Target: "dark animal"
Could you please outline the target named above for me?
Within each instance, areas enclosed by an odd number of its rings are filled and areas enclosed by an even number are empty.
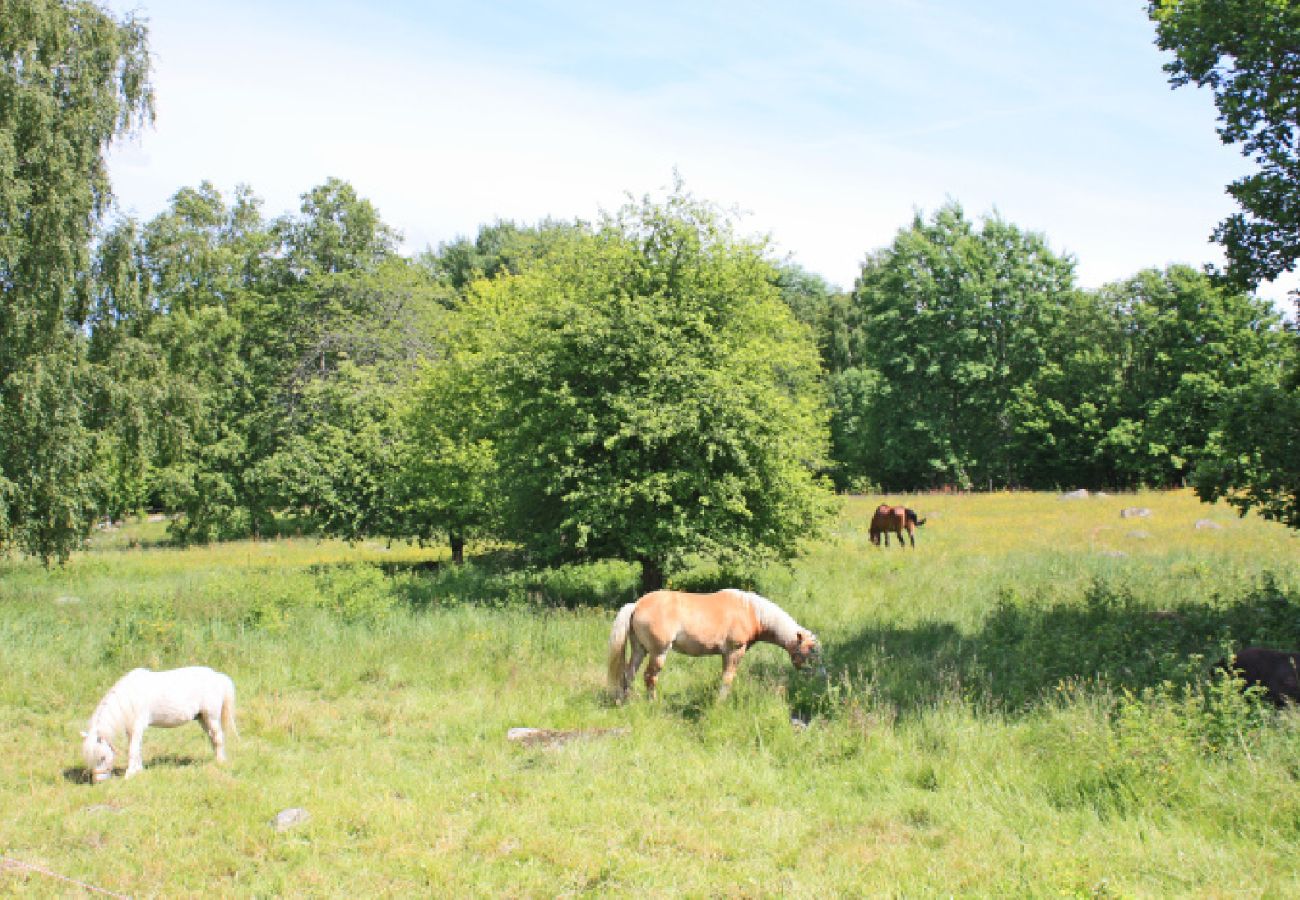
[[[1233,658],[1230,668],[1225,659],[1216,664],[1216,669],[1231,670],[1245,681],[1247,687],[1257,685],[1263,687],[1268,697],[1274,704],[1281,706],[1287,702],[1300,703],[1300,653],[1257,647],[1245,647],[1238,651]]]
[[[906,533],[912,547],[915,547],[914,529],[925,524],[926,519],[919,519],[915,511],[906,507],[881,504],[873,515],[870,525],[869,534],[871,543],[879,546],[883,534],[884,546],[889,547],[889,533],[897,535],[900,548],[903,547],[903,535]]]

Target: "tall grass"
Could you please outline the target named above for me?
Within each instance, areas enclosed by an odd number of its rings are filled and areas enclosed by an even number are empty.
[[[751,651],[727,703],[713,702],[721,663],[670,655],[658,702],[611,706],[602,694],[603,653],[613,609],[635,593],[636,571],[617,562],[555,570],[523,570],[495,552],[453,568],[435,550],[300,540],[237,543],[179,551],[156,545],[145,525],[107,536],[59,570],[14,560],[0,565],[0,855],[114,891],[140,896],[433,894],[442,896],[956,894],[999,895],[1291,895],[1300,887],[1300,716],[1266,708],[1208,672],[1215,658],[1242,642],[1300,647],[1300,541],[1286,529],[1199,503],[1183,492],[1065,501],[1045,493],[902,498],[929,518],[914,551],[871,547],[866,522],[877,498],[849,499],[833,533],[794,565],[740,575],[822,636],[829,668],[826,678],[796,676],[774,647]],[[197,664],[227,670],[239,686],[239,732],[227,767],[216,766],[199,728],[148,731],[143,776],[92,787],[81,780],[77,733],[105,688],[129,667]],[[520,724],[558,729],[630,729],[546,749],[516,746],[504,734]],[[0,891],[62,896],[69,884],[0,863]],[[271,819],[287,806],[308,809],[308,822],[278,833]],[[718,576],[705,569],[680,574],[679,583],[701,588]],[[1150,518],[1120,519],[1124,506],[1150,507]]]

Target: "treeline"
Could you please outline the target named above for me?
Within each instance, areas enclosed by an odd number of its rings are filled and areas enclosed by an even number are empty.
[[[834,477],[842,488],[864,483],[895,491],[948,486],[961,489],[1172,486],[1186,483],[1219,431],[1224,406],[1245,391],[1276,383],[1288,359],[1286,336],[1269,302],[1219,287],[1204,273],[1186,266],[1147,270],[1094,291],[1076,284],[1073,259],[1053,252],[1043,237],[992,216],[974,224],[953,204],[900,230],[890,245],[867,256],[852,293],[838,296],[810,278],[791,280],[793,307],[816,328],[831,395]]]
[[[122,220],[101,236],[80,290],[85,360],[102,375],[103,391],[85,391],[94,448],[75,512],[84,520],[150,508],[176,513],[175,537],[202,541],[295,529],[353,538],[370,535],[449,540],[457,557],[470,537],[510,537],[554,558],[630,552],[655,571],[670,565],[688,533],[700,550],[739,552],[752,541],[783,549],[819,520],[818,479],[844,489],[1128,487],[1177,485],[1189,478],[1235,393],[1282,374],[1286,334],[1266,301],[1216,287],[1204,273],[1182,266],[1146,271],[1093,292],[1077,287],[1072,259],[1053,253],[1044,239],[993,216],[973,224],[955,204],[913,222],[867,260],[848,294],[736,237],[723,216],[679,189],[661,202],[642,201],[601,222],[497,223],[409,259],[398,252],[398,236],[348,183],[331,180],[305,193],[299,212],[268,220],[248,188],[226,199],[210,183],[177,192],[166,211],[147,223]],[[79,530],[34,537],[27,548],[51,557],[65,554]],[[715,512],[725,520],[706,527],[680,520]]]
[[[838,489],[1129,487],[1195,483],[1201,492],[1300,526],[1296,445],[1300,445],[1300,344],[1266,303],[1185,266],[1146,271],[1095,292],[1078,288],[1072,259],[1053,252],[1044,238],[994,216],[974,223],[954,204],[917,219],[864,261],[852,291],[843,293],[735,231],[729,217],[677,187],[590,222],[497,223],[411,258],[398,253],[399,237],[348,183],[333,179],[304,193],[299,211],[268,220],[249,188],[225,198],[210,184],[180,190],[158,217],[100,227],[111,197],[102,149],[151,115],[145,30],[131,17],[119,23],[92,4],[24,0],[0,29],[0,549],[62,560],[99,520],[147,508],[170,511],[177,540],[199,541],[294,531],[448,541],[457,559],[472,538],[511,541],[540,561],[616,558],[639,561],[647,588],[693,557],[730,565],[790,554],[827,521]]]

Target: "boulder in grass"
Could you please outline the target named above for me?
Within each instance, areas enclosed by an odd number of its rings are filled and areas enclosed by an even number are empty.
[[[1061,495],[1061,499],[1066,500],[1072,500],[1087,499],[1090,495],[1087,489],[1078,489],[1073,491],[1068,492]]]
[[[302,808],[288,808],[280,812],[273,821],[276,832],[283,832],[307,821],[310,817],[308,811]]]
[[[508,730],[506,739],[531,747],[541,747],[547,749],[553,749],[574,740],[606,736],[620,736],[629,734],[631,729],[627,727],[615,728],[563,730],[528,727],[515,727]]]
[[[1127,507],[1120,511],[1121,518],[1143,518],[1150,517],[1152,513],[1150,509],[1145,507]]]
[[[1223,525],[1210,519],[1200,519],[1195,524],[1195,528],[1198,530],[1207,530],[1214,531],[1223,529]]]

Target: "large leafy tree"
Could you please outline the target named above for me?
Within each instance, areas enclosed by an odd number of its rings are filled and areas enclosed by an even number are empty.
[[[1104,286],[1099,295],[1123,333],[1118,362],[1119,390],[1113,397],[1114,419],[1101,443],[1112,458],[1116,482],[1131,484],[1168,485],[1184,482],[1201,454],[1221,408],[1231,392],[1258,377],[1275,373],[1281,347],[1278,317],[1267,302],[1214,284],[1207,275],[1190,267],[1175,265],[1163,270],[1146,270],[1123,282]]]
[[[52,0],[6,0],[0,8],[0,549],[19,548],[49,559],[62,558],[84,537],[101,496],[99,454],[89,401],[103,375],[87,360],[84,330],[89,313],[85,278],[89,270],[92,232],[112,199],[103,153],[112,140],[147,120],[152,113],[146,31],[132,16],[120,21],[93,3]]]
[[[660,587],[673,567],[693,553],[733,562],[791,553],[825,521],[832,499],[816,473],[825,466],[826,428],[815,347],[807,330],[796,321],[774,287],[775,271],[758,245],[737,238],[715,211],[678,189],[664,201],[630,204],[590,233],[572,233],[519,275],[481,284],[461,314],[492,323],[492,340],[467,376],[494,396],[480,407],[486,412],[501,496],[503,532],[543,559],[617,557],[641,562],[644,588]]]
[[[1293,329],[1289,337],[1293,345],[1290,356],[1273,377],[1260,377],[1227,393],[1220,415],[1192,479],[1200,496],[1209,502],[1223,497],[1243,513],[1252,509],[1269,518],[1300,529],[1300,419],[1300,333]]]
[[[1300,255],[1300,144],[1296,137],[1300,121],[1300,6],[1291,0],[1150,0],[1148,13],[1157,26],[1157,45],[1175,55],[1165,66],[1174,87],[1192,84],[1212,89],[1219,112],[1219,133],[1224,143],[1239,144],[1243,152],[1259,169],[1227,187],[1242,209],[1219,225],[1214,237],[1223,244],[1229,260],[1228,275],[1239,285],[1249,287],[1294,270]]]
[[[1215,233],[1228,258],[1226,277],[1239,286],[1252,287],[1295,269],[1300,256],[1300,22],[1300,6],[1290,0],[1150,0],[1149,13],[1157,27],[1157,45],[1175,55],[1165,67],[1175,87],[1192,84],[1212,89],[1219,112],[1219,134],[1225,143],[1237,144],[1259,169],[1227,187],[1242,209],[1221,223]],[[1259,374],[1250,386],[1236,388],[1222,408],[1223,415],[1196,475],[1197,490],[1207,499],[1226,496],[1244,512],[1251,508],[1300,528],[1300,467],[1295,450],[1300,403],[1300,342],[1294,341],[1281,371]]]
[[[1062,310],[1075,291],[1072,260],[1054,254],[1041,236],[1023,231],[997,217],[988,217],[977,228],[956,204],[948,204],[927,220],[919,215],[888,247],[867,258],[852,296],[853,333],[848,341],[851,357],[879,377],[840,376],[839,388],[856,406],[836,411],[870,427],[839,427],[836,434],[869,442],[856,449],[842,445],[839,450],[887,486],[905,488],[947,483],[970,487],[1024,483],[1023,430],[1015,417],[1019,393],[1056,353],[1052,342]]]

